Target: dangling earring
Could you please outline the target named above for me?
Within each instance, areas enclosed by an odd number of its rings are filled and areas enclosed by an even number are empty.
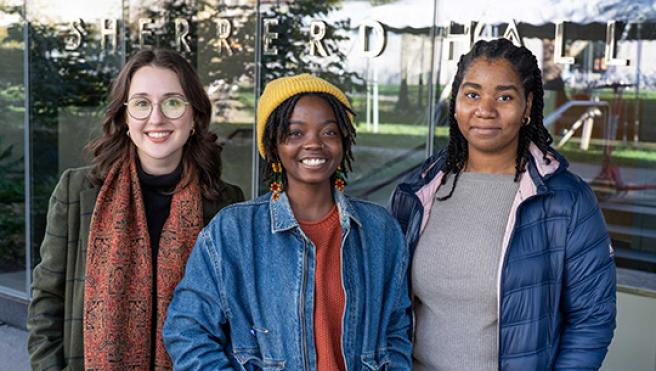
[[[334,184],[335,188],[336,189],[342,193],[347,183],[346,180],[346,176],[342,169],[340,164],[340,166],[338,166],[335,172],[335,180]]]
[[[531,121],[531,118],[532,117],[528,116],[523,118],[522,119],[521,121],[523,126],[527,126],[529,125]]]
[[[273,179],[270,185],[270,189],[272,193],[272,199],[277,202],[283,189],[283,185],[282,166],[280,162],[275,162],[271,164],[273,173]]]

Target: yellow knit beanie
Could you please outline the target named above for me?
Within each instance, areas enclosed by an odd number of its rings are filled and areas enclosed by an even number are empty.
[[[297,75],[275,79],[267,84],[258,102],[257,113],[257,134],[258,148],[261,156],[265,159],[265,149],[263,141],[264,130],[267,121],[272,112],[281,104],[289,98],[300,93],[326,93],[335,97],[347,107],[351,110],[351,106],[345,94],[338,88],[332,84],[318,77],[306,73]]]

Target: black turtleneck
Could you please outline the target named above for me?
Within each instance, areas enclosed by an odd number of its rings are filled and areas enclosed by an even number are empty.
[[[157,272],[157,259],[161,232],[170,212],[172,193],[181,178],[182,172],[182,168],[180,164],[172,173],[163,175],[150,175],[143,170],[139,161],[137,161],[137,167],[138,177],[140,181],[152,251],[151,257],[153,272]],[[153,279],[152,302],[152,323],[157,323],[157,274],[153,273]],[[151,331],[151,354],[155,355],[156,339],[156,331]],[[155,370],[154,363],[154,357],[151,357],[151,370]]]
[[[137,160],[137,169],[142,191],[152,251],[153,262],[156,263],[159,244],[162,229],[169,215],[170,211],[172,197],[172,193],[181,178],[182,172],[182,168],[180,164],[172,173],[163,175],[151,175],[145,172]]]

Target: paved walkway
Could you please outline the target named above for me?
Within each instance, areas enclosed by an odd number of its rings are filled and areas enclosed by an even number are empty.
[[[10,326],[5,324],[0,324],[0,371],[28,371],[29,369],[28,357],[26,348],[27,336],[27,332]]]

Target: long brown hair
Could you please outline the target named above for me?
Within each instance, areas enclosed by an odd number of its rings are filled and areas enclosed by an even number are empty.
[[[193,68],[186,59],[174,51],[162,49],[141,50],[130,58],[113,82],[102,126],[103,134],[88,144],[84,149],[91,153],[93,167],[89,176],[92,183],[97,186],[101,186],[110,168],[118,161],[122,161],[127,157],[134,146],[127,135],[126,108],[124,104],[127,100],[132,77],[136,71],[142,67],[149,65],[168,69],[176,73],[184,93],[192,108],[195,133],[189,137],[183,148],[182,164],[183,174],[180,186],[184,187],[197,177],[204,197],[211,200],[221,199],[221,189],[224,183],[220,179],[222,166],[220,155],[223,148],[217,142],[217,135],[208,130],[211,117],[211,103],[207,94]]]

